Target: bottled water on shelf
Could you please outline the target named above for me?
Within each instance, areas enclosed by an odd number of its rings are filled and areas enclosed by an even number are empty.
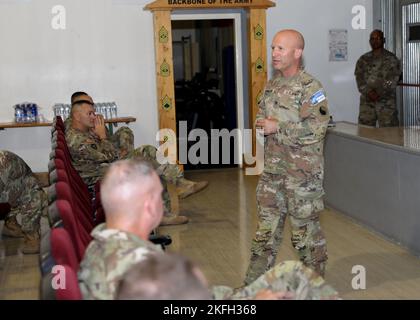
[[[105,119],[109,119],[116,118],[117,116],[117,106],[116,102],[108,102],[102,103],[95,103],[94,105],[95,113],[98,114],[103,115]],[[71,109],[71,105],[69,104],[56,103],[53,107],[54,117],[57,116],[61,116],[64,122],[65,119],[70,116]]]
[[[13,108],[15,109],[15,122],[18,123],[33,123],[38,122],[38,105],[34,103],[25,102],[25,103],[16,104]]]

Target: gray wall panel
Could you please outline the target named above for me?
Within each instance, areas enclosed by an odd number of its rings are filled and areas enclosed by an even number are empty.
[[[325,149],[325,179],[326,201],[328,205],[350,216],[380,233],[407,247],[416,254],[420,254],[420,154],[408,153],[362,141],[329,133],[327,137]]]

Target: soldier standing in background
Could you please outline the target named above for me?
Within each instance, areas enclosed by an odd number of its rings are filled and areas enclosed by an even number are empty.
[[[327,259],[326,241],[320,226],[319,215],[324,208],[323,201],[323,144],[329,120],[327,101],[324,90],[320,82],[303,70],[301,61],[304,48],[304,37],[296,30],[283,30],[276,34],[272,43],[272,56],[273,66],[277,73],[273,79],[266,85],[263,97],[259,104],[256,125],[264,130],[265,140],[265,156],[264,169],[257,187],[257,206],[258,224],[257,231],[252,243],[250,262],[245,280],[247,286],[265,272],[274,266],[282,238],[286,215],[289,214],[292,231],[292,243],[303,263],[323,276]]]
[[[356,81],[360,94],[360,105],[358,123],[365,125],[376,127],[377,120],[379,127],[385,127],[398,126],[398,114],[396,106],[396,87],[401,73],[399,60],[395,55],[384,48],[385,39],[382,30],[374,30],[370,36],[371,51],[361,56],[357,62],[355,70]]]
[[[11,152],[7,151],[0,151],[0,203],[9,203],[11,207],[11,211],[7,214],[3,228],[2,235],[12,237],[24,237],[24,245],[21,251],[26,254],[39,253],[40,237],[40,219],[43,212],[47,207],[47,197],[28,165],[19,157]],[[22,225],[19,225],[16,218],[18,214],[21,214],[22,220]]]

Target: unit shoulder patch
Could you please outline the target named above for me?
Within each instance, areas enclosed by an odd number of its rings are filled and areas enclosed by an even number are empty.
[[[321,88],[321,90],[319,90],[311,96],[309,100],[310,100],[311,104],[312,105],[316,105],[320,103],[325,100],[326,100],[326,97],[324,92]]]

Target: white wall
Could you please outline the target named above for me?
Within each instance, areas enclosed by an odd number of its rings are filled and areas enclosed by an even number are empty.
[[[119,106],[119,115],[130,115],[137,118],[137,122],[129,125],[135,132],[135,144],[156,144],[155,135],[158,127],[156,95],[152,14],[142,8],[152,0],[119,1],[127,4],[115,5],[112,0],[34,0],[21,4],[12,0],[0,5],[0,122],[13,120],[13,105],[20,102],[29,101],[38,103],[47,119],[52,119],[52,104],[59,102],[68,102],[72,91],[84,90],[91,94],[95,101],[116,101]],[[305,57],[308,71],[318,77],[324,85],[329,96],[332,112],[336,120],[356,121],[358,100],[353,74],[355,62],[362,53],[368,50],[368,37],[372,21],[372,0],[305,0],[279,0],[276,7],[268,10],[267,23],[269,44],[275,32],[283,28],[296,28],[303,33],[307,41]],[[0,149],[11,150],[24,158],[34,171],[46,171],[50,149],[50,128],[26,128],[0,130]],[[329,28],[345,28],[349,30],[349,62],[328,62],[328,32]],[[352,7],[356,4],[366,5],[368,21],[367,30],[357,31],[351,29]],[[66,8],[66,30],[53,30],[51,26],[52,14],[50,9],[59,3]]]
[[[91,94],[95,101],[116,101],[119,107],[119,115],[130,115],[137,118],[137,122],[129,126],[134,130],[136,144],[145,143],[155,144],[155,133],[158,127],[157,115],[152,13],[143,10],[146,0],[132,1],[135,5],[116,5],[110,0],[63,0],[59,1],[41,0],[33,0],[26,4],[13,3],[0,5],[0,122],[13,120],[13,105],[20,102],[29,101],[38,103],[47,119],[52,119],[52,107],[54,103],[61,102],[69,103],[71,93],[78,90],[84,90]],[[0,149],[7,149],[17,153],[27,161],[34,171],[46,171],[50,149],[50,128],[0,130]],[[57,31],[52,29],[51,22],[53,15],[50,10],[59,3],[66,8],[66,30]]]
[[[267,40],[269,45],[276,31],[286,28],[298,29],[305,36],[306,46],[304,54],[305,58],[306,70],[320,80],[326,89],[330,106],[330,111],[336,121],[344,120],[357,123],[359,97],[354,76],[354,70],[356,62],[360,55],[370,50],[369,43],[369,35],[372,28],[372,0],[319,0],[315,1],[301,0],[286,0],[277,2],[277,6],[268,10],[267,19]],[[329,62],[329,52],[328,33],[329,29],[348,29],[348,62]],[[351,22],[353,18],[352,9],[354,5],[363,5],[366,9],[366,15],[367,21],[366,30],[353,30]],[[271,53],[269,49],[268,54],[271,60]]]

